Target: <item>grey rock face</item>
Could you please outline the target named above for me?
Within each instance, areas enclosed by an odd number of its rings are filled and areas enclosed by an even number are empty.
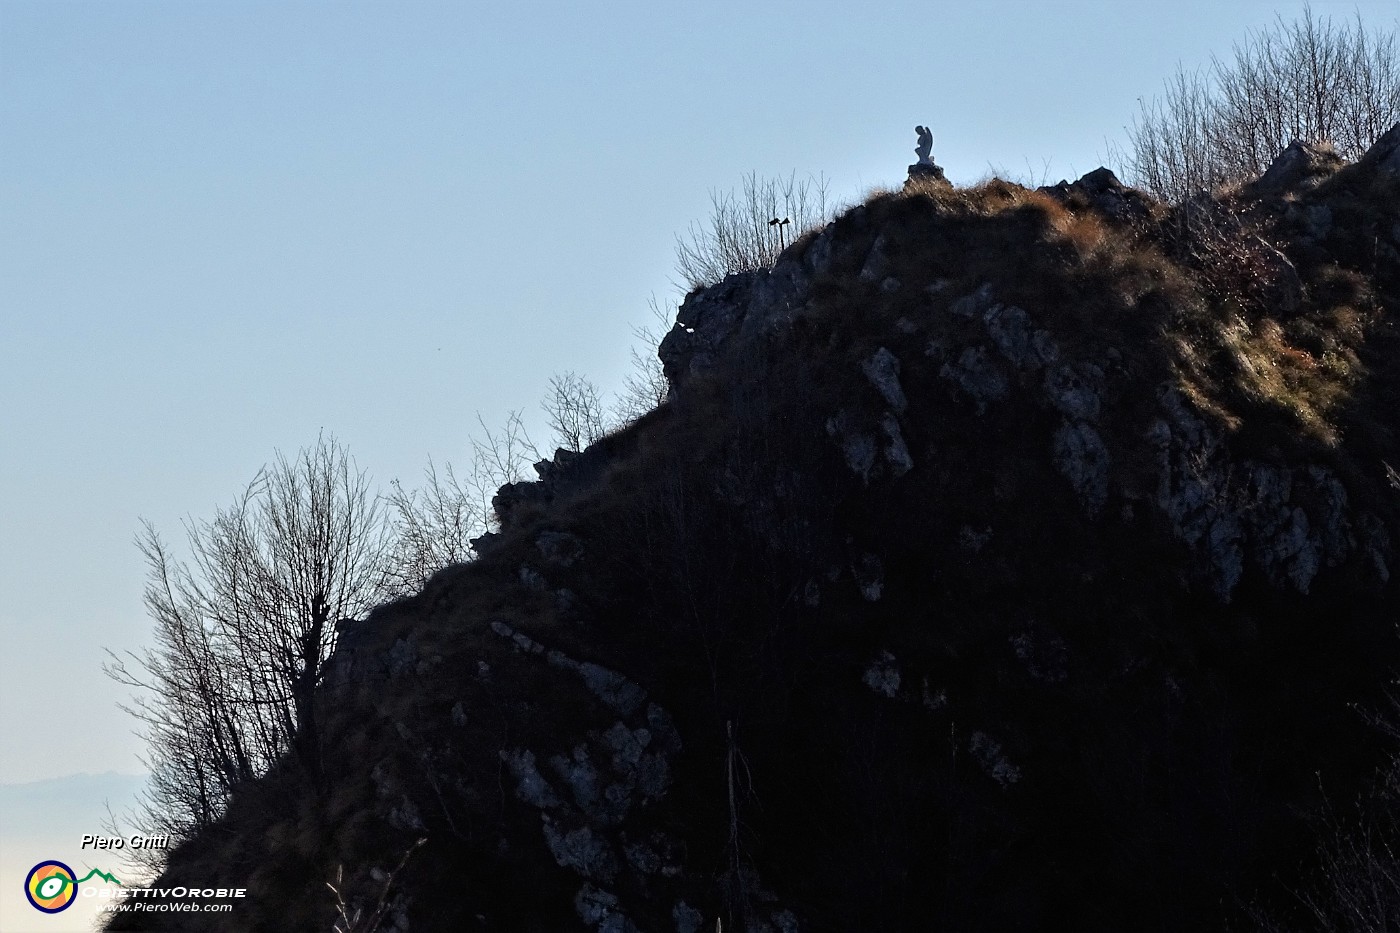
[[[536,548],[545,560],[564,567],[570,567],[583,556],[583,543],[577,536],[567,532],[544,531],[536,539]]]
[[[873,691],[888,698],[897,697],[901,681],[901,675],[894,655],[887,651],[881,651],[879,656],[867,667],[862,680]]]
[[[853,570],[857,584],[863,598],[869,602],[876,602],[882,597],[884,586],[884,564],[876,554],[865,553],[854,563]]]
[[[970,318],[976,315],[983,314],[993,305],[993,288],[990,282],[981,285],[975,292],[961,297],[953,302],[948,309],[951,314],[964,318]]]
[[[1309,236],[1316,240],[1326,239],[1332,228],[1333,216],[1331,209],[1325,205],[1312,205],[1305,210],[1304,214]]]
[[[1345,488],[1332,471],[1314,463],[1294,468],[1229,457],[1217,434],[1186,406],[1176,389],[1165,389],[1159,394],[1165,414],[1149,429],[1149,441],[1158,448],[1158,491],[1155,503],[1169,521],[1175,535],[1194,550],[1217,594],[1227,601],[1250,563],[1258,567],[1270,582],[1306,594],[1322,569],[1340,564],[1357,546],[1357,535]],[[1388,576],[1388,556],[1367,548],[1367,560],[1382,576]]]
[[[534,753],[525,749],[517,749],[509,751],[502,750],[500,754],[516,781],[516,794],[519,799],[531,806],[542,809],[556,807],[562,802],[550,784],[538,770]]]
[[[1251,237],[1252,245],[1264,259],[1267,267],[1264,300],[1276,314],[1291,315],[1302,306],[1304,295],[1303,283],[1293,263],[1279,250],[1259,237]]]
[[[1068,646],[1058,636],[1027,631],[1010,637],[1010,644],[1016,656],[1025,666],[1028,674],[1036,681],[1047,684],[1063,683],[1067,678]]]
[[[760,273],[742,273],[726,277],[723,281],[707,288],[699,289],[687,296],[679,309],[676,323],[660,343],[658,350],[664,373],[673,391],[691,375],[709,368],[721,348],[736,331],[751,297],[754,279]]]
[[[586,883],[575,897],[574,904],[577,915],[588,926],[596,929],[601,933],[635,933],[636,928],[619,908],[619,899],[614,893],[598,888],[590,883]]]
[[[614,711],[625,717],[636,713],[646,700],[646,692],[642,687],[616,672],[592,662],[579,662],[556,650],[546,650],[545,646],[501,621],[492,621],[489,626],[497,635],[511,640],[519,650],[531,654],[542,655],[551,666],[572,671],[578,674],[588,689]]]
[[[397,677],[414,670],[418,660],[418,650],[416,644],[410,639],[399,638],[392,646],[389,653],[389,671],[391,676]]]
[[[867,360],[861,364],[862,370],[866,377],[896,413],[902,413],[908,408],[908,403],[899,380],[900,366],[898,358],[888,349],[881,347]]]
[[[1033,329],[1027,312],[1018,307],[994,304],[984,312],[983,318],[989,336],[1002,356],[1018,370],[1033,370],[1054,362],[1058,355],[1058,349],[1046,331]]]
[[[598,926],[598,933],[641,933],[628,917],[622,914],[613,914],[604,919]]]
[[[661,869],[661,860],[652,847],[644,843],[634,842],[629,842],[624,845],[624,852],[628,865],[641,875],[653,875]]]
[[[561,867],[571,868],[582,877],[608,883],[615,881],[619,868],[618,860],[610,845],[589,826],[585,825],[570,829],[561,828],[548,814],[542,814],[543,830],[550,852]]]
[[[961,549],[970,554],[980,553],[986,546],[993,536],[990,528],[978,530],[968,525],[964,525],[959,529],[958,544]]]
[[[582,452],[558,447],[551,459],[538,461],[533,465],[539,479],[535,481],[522,481],[504,484],[492,498],[492,507],[503,528],[509,526],[518,509],[528,503],[543,504],[550,502],[560,493],[591,481],[598,476],[606,461],[606,454],[595,445]],[[490,550],[498,535],[487,533],[471,541],[472,546],[480,554]]]
[[[885,234],[877,236],[858,275],[860,281],[870,284],[882,282],[888,276],[892,264],[886,252],[887,244]]]
[[[1363,156],[1358,164],[1372,168],[1378,172],[1393,178],[1400,178],[1400,124],[1396,124],[1379,138]]]
[[[974,403],[978,414],[984,414],[989,404],[1006,398],[1009,390],[1009,382],[1006,375],[990,357],[985,347],[966,347],[956,362],[944,363],[940,370],[941,377],[957,385]]]
[[[782,259],[770,270],[760,272],[754,277],[751,303],[740,324],[740,335],[746,340],[751,340],[790,324],[795,314],[804,307],[811,278],[803,265],[795,261]]]
[[[1108,493],[1110,454],[1097,430],[1087,422],[1065,422],[1054,436],[1053,455],[1056,467],[1069,481],[1089,514],[1093,516],[1099,514],[1106,502]]]
[[[571,756],[555,755],[550,760],[551,769],[569,786],[575,804],[585,812],[593,812],[599,809],[601,800],[600,773],[591,761],[587,744],[581,743],[574,747]]]
[[[528,651],[554,668],[577,673],[589,689],[622,717],[603,727],[588,730],[568,747],[548,756],[548,767],[557,780],[553,783],[541,772],[534,749],[502,749],[499,755],[514,782],[516,798],[539,811],[544,844],[557,864],[572,871],[587,882],[574,903],[581,920],[598,931],[637,931],[621,909],[619,897],[605,887],[645,877],[676,878],[682,870],[677,844],[663,832],[638,830],[634,814],[668,794],[672,780],[672,761],[681,750],[681,739],[670,714],[656,703],[645,703],[645,690],[622,676],[590,662],[579,662],[556,650]],[[521,633],[500,622],[492,629],[513,641]]]
[[[684,901],[680,901],[675,906],[672,912],[676,933],[699,933],[704,917],[699,911],[688,905]]]
[[[403,830],[420,831],[426,828],[416,804],[405,794],[386,816],[386,820],[390,826]]]
[[[548,581],[537,571],[527,565],[521,565],[518,569],[517,574],[521,584],[532,591],[541,592],[548,588]]]
[[[637,711],[646,700],[646,691],[638,685],[618,673],[591,662],[585,662],[579,666],[579,671],[589,690],[620,715],[630,716]]]
[[[893,414],[888,412],[881,418],[880,427],[885,439],[882,449],[882,453],[891,475],[897,478],[909,472],[914,465],[898,421]]]
[[[1063,180],[1056,185],[1037,189],[1063,202],[1069,202],[1076,194],[1084,196],[1094,208],[1114,220],[1123,221],[1140,220],[1150,215],[1149,198],[1138,190],[1123,185],[1112,171],[1101,166],[1072,183]]]
[[[670,714],[662,707],[654,703],[649,703],[646,710],[647,725],[653,741],[653,747],[668,755],[673,756],[681,751],[681,737]]]
[[[615,911],[619,900],[615,894],[598,888],[591,884],[585,884],[578,893],[575,899],[575,907],[580,919],[590,926],[595,926]]]
[[[969,748],[973,756],[986,775],[1005,788],[1021,780],[1021,771],[1006,757],[1002,745],[984,732],[977,731],[972,733]]]
[[[871,424],[862,416],[849,409],[843,409],[825,422],[826,434],[837,444],[849,469],[866,484],[877,474],[897,478],[912,470],[914,463],[898,420],[892,412],[885,412],[876,423]]]
[[[828,435],[838,444],[847,465],[864,482],[868,482],[876,460],[876,446],[874,438],[856,427],[854,416],[844,410],[828,420],[825,426]]]
[[[1276,157],[1265,172],[1254,184],[1254,190],[1261,194],[1278,194],[1286,191],[1311,189],[1342,165],[1342,161],[1334,151],[1300,140],[1294,140]]]
[[[825,275],[830,271],[833,257],[833,248],[831,228],[827,227],[816,236],[808,247],[803,257],[803,265],[812,276]]]
[[[1047,371],[1044,386],[1047,396],[1054,407],[1068,418],[1092,422],[1097,422],[1101,409],[1101,395],[1104,384],[1104,374],[1101,368],[1091,363],[1064,364]]]
[[[494,633],[513,642],[517,650],[533,654],[542,654],[545,650],[543,645],[531,638],[523,632],[514,629],[506,623],[499,621],[491,621],[490,627]]]
[[[492,509],[502,526],[507,525],[519,506],[529,503],[547,501],[548,495],[542,484],[528,480],[503,484],[492,498]]]
[[[658,347],[658,355],[673,393],[691,376],[709,369],[729,342],[738,335],[750,339],[791,321],[796,312],[804,306],[814,263],[830,264],[830,239],[822,245],[813,243],[802,263],[787,259],[781,261],[772,269],[733,274],[716,284],[690,292],[678,311],[676,323]],[[817,256],[810,255],[815,248]]]

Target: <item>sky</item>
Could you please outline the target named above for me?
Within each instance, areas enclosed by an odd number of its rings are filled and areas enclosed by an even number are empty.
[[[957,184],[997,171],[1051,182],[1096,169],[1138,109],[1179,65],[1196,69],[1278,15],[1293,19],[1302,3],[1241,0],[855,3],[428,3],[0,2],[0,748],[0,784],[86,773],[141,773],[141,742],[117,705],[127,693],[102,675],[103,650],[141,650],[151,629],[140,599],[146,570],[132,539],[145,518],[178,544],[182,519],[211,517],[273,457],[333,432],[379,483],[417,484],[428,461],[461,463],[478,416],[491,425],[518,407],[533,415],[551,374],[574,370],[612,391],[628,373],[632,326],[648,321],[648,297],[671,300],[675,236],[708,214],[711,192],[735,187],[746,173],[824,175],[838,201],[902,182],[922,122],[936,132],[935,157]],[[1395,29],[1400,0],[1313,4],[1314,12]]]

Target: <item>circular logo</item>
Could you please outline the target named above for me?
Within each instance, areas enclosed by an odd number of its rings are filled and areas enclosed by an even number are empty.
[[[57,913],[71,906],[77,895],[77,884],[73,870],[64,863],[53,860],[49,860],[40,863],[30,870],[25,881],[25,892],[30,904],[38,910],[47,913]]]

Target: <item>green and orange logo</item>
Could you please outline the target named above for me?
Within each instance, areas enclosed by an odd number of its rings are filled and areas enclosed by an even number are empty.
[[[121,886],[120,881],[113,875],[95,868],[79,880],[75,872],[67,865],[56,860],[47,860],[32,867],[25,880],[25,893],[30,904],[39,911],[51,914],[60,912],[68,908],[77,897],[78,885],[96,876]]]

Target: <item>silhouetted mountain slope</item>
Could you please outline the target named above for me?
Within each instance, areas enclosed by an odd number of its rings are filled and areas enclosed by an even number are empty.
[[[424,838],[387,891],[385,930],[673,931],[724,930],[1219,930],[1243,902],[1295,882],[1308,865],[1323,799],[1349,800],[1385,756],[1383,741],[1352,707],[1378,707],[1396,659],[1400,350],[1400,127],[1354,166],[1304,146],[1254,186],[1171,209],[1100,173],[1038,192],[997,181],[969,190],[926,179],[877,196],[791,246],[772,270],[734,277],[689,295],[660,351],[673,387],[670,403],[586,452],[545,466],[543,482],[501,491],[501,529],[474,564],[442,570],[423,591],[344,631],[325,687],[325,786],[310,788],[289,770],[244,789],[219,827],[175,852],[163,885],[246,881],[251,899],[218,929],[330,930],[335,911],[325,884],[343,865],[345,896],[373,908],[405,851]]]

